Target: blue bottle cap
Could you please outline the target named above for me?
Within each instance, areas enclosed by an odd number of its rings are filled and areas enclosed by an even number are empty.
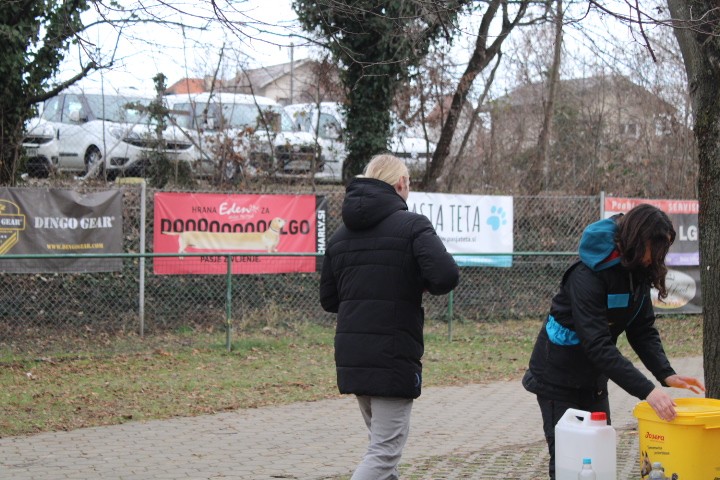
[[[586,464],[591,464],[591,459],[589,458],[583,458],[583,462],[584,466]]]

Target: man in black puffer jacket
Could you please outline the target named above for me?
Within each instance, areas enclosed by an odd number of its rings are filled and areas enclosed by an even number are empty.
[[[424,314],[422,306],[423,291],[436,295],[447,294],[459,283],[458,267],[426,217],[409,211],[406,203],[409,193],[409,173],[403,161],[391,155],[378,155],[367,166],[364,176],[353,179],[347,187],[342,210],[343,224],[329,241],[324,260],[320,288],[320,302],[326,311],[339,313],[335,339],[335,355],[338,387],[341,393],[356,395],[371,437],[368,450],[353,476],[353,480],[397,479],[397,467],[409,430],[409,421],[412,401],[421,394]]]

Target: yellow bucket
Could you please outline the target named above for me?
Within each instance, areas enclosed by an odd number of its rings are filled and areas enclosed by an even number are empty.
[[[701,398],[675,398],[677,416],[671,423],[660,419],[646,401],[638,403],[634,409],[633,414],[638,420],[638,429],[640,452],[640,465],[642,479],[648,478],[653,462],[660,462],[664,468],[666,478],[676,480],[720,480],[720,400]]]

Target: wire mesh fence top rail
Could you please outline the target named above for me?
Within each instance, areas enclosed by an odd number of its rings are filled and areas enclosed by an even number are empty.
[[[147,335],[187,328],[241,329],[256,319],[271,316],[277,321],[303,319],[324,324],[333,323],[334,316],[323,311],[318,300],[319,270],[295,272],[289,266],[288,273],[239,275],[222,268],[218,274],[159,275],[154,272],[155,262],[185,262],[208,254],[194,252],[174,253],[153,252],[152,194],[141,196],[136,186],[122,186],[123,203],[123,253],[64,254],[54,255],[0,255],[0,344],[20,348],[39,338],[50,339],[72,334],[99,336],[136,333],[140,330]],[[598,197],[519,197],[514,200],[513,230],[514,252],[501,254],[477,252],[468,256],[510,255],[513,261],[508,268],[466,267],[461,268],[461,282],[452,297],[452,314],[455,318],[483,321],[543,315],[565,269],[574,261],[577,242],[585,225],[599,218]],[[20,259],[42,262],[49,258],[75,258],[80,256],[121,262],[121,268],[112,272],[7,273],[6,264]],[[275,262],[296,262],[305,257],[320,261],[321,253],[264,252],[218,253],[211,254],[229,264],[241,259],[273,257]],[[327,239],[341,224],[340,208],[345,192],[331,191],[325,194],[327,201]],[[434,297],[427,295],[424,301],[427,319],[448,319],[448,296]],[[147,244],[141,242],[141,231],[146,234]]]

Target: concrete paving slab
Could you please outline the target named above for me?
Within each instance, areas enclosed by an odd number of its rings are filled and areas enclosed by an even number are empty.
[[[347,479],[364,452],[367,439],[366,430],[354,397],[344,398],[228,412],[204,416],[144,422],[0,439],[0,479],[27,480],[80,480],[89,479],[146,480],[179,479]],[[468,386],[426,388],[413,409],[411,434],[402,459],[401,472],[404,479],[524,479],[545,478],[547,454],[542,434],[540,414],[535,399],[516,380]],[[618,432],[618,479],[634,479],[635,459],[638,454],[636,422],[631,412],[637,400],[613,385],[610,392],[613,422]],[[692,357],[672,361],[678,373],[702,377],[702,358]],[[677,397],[696,396],[687,391],[669,389]]]

